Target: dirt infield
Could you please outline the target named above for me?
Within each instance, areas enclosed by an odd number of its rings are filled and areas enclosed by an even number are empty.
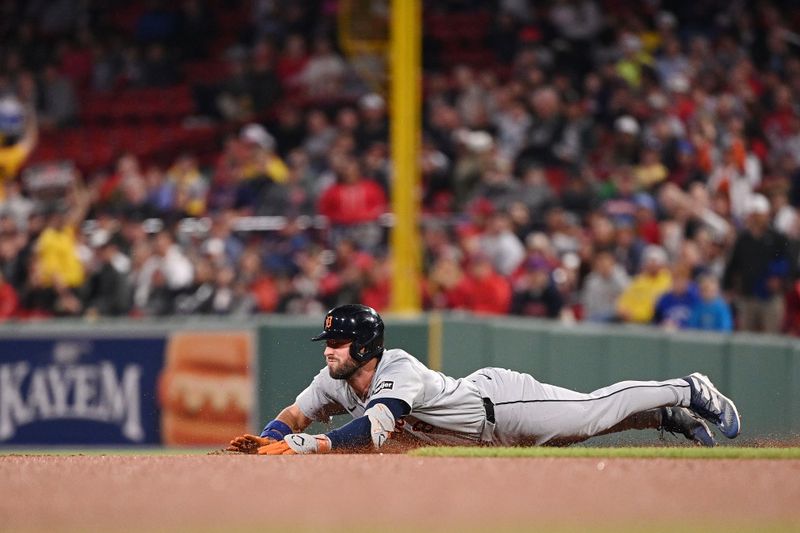
[[[359,531],[454,530],[531,530],[556,527],[583,530],[592,527],[669,531],[740,528],[800,528],[800,461],[625,459],[479,459],[421,458],[399,455],[351,455],[272,457],[209,455],[147,456],[25,456],[0,456],[0,531],[77,530],[105,531],[158,530],[208,531],[302,529],[311,531],[355,528]]]

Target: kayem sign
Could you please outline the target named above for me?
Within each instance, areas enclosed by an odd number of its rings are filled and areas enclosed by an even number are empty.
[[[59,339],[5,339],[0,342],[0,444],[160,444],[159,409],[156,399],[156,382],[164,363],[165,338],[70,338]]]

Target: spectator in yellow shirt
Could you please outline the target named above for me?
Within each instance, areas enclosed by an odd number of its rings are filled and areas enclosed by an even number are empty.
[[[261,124],[252,123],[245,126],[240,133],[240,140],[245,144],[245,159],[242,170],[242,178],[247,179],[259,176],[264,176],[276,183],[284,183],[288,180],[289,170],[286,164],[276,152],[275,140]]]
[[[179,211],[189,216],[197,217],[205,214],[206,208],[206,198],[208,186],[207,181],[201,170],[195,157],[188,154],[182,154],[169,169],[166,174],[169,186],[174,189],[175,203],[174,207]]]
[[[0,99],[0,138],[0,185],[10,180],[14,179],[27,158],[36,146],[38,139],[38,126],[35,111],[32,106],[27,110],[16,98],[7,96]],[[16,132],[14,122],[23,121],[24,125],[21,135]],[[5,198],[4,186],[0,190],[0,202]]]
[[[52,207],[47,221],[47,225],[38,238],[35,249],[35,258],[44,286],[48,287],[62,285],[72,288],[80,287],[84,283],[85,275],[85,270],[78,253],[78,232],[89,205],[88,193],[78,185],[77,179],[69,196],[70,205]]]
[[[278,215],[284,213],[288,202],[288,191],[287,184],[289,169],[277,153],[274,139],[260,124],[252,123],[244,126],[239,137],[245,153],[239,171],[239,181],[235,194],[234,207],[242,213],[258,215]]]
[[[654,315],[656,302],[660,296],[671,288],[672,282],[670,271],[667,267],[667,255],[663,248],[655,245],[647,246],[643,253],[641,273],[637,274],[617,300],[617,308],[618,314],[624,322],[645,323],[650,323]]]

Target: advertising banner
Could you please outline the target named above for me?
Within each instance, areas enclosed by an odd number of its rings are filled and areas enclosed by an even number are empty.
[[[160,442],[159,412],[155,392],[158,375],[163,366],[165,339],[164,335],[155,338],[73,337],[54,339],[31,338],[3,339],[0,343],[0,444],[156,444]]]
[[[155,331],[128,337],[122,330],[109,328],[100,335],[75,333],[57,337],[42,333],[24,337],[0,338],[0,446],[59,445],[224,445],[234,436],[254,430],[254,336],[247,330],[196,331],[192,330]]]
[[[254,349],[253,335],[248,331],[180,331],[172,333],[167,346],[165,367],[159,379],[159,404],[161,408],[161,435],[163,443],[175,445],[225,445],[233,436],[255,431],[252,427],[255,401],[254,382]]]

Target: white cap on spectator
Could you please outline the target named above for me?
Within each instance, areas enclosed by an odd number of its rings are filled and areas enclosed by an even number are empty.
[[[631,34],[627,34],[622,37],[621,43],[622,47],[625,51],[638,52],[642,47],[642,43],[640,38],[635,35]]]
[[[545,233],[541,232],[536,232],[529,234],[526,238],[526,245],[528,249],[535,250],[549,250],[551,243],[549,237]]]
[[[669,103],[667,97],[661,92],[653,92],[647,96],[647,101],[649,105],[653,108],[657,110],[662,110],[666,108]]]
[[[774,224],[775,228],[781,233],[788,236],[797,236],[797,230],[800,230],[800,224],[798,224],[800,217],[794,208],[787,207],[779,210],[775,215]]]
[[[574,252],[568,252],[563,255],[561,263],[565,268],[572,270],[576,270],[580,267],[581,261],[578,255]]]
[[[676,16],[672,13],[668,11],[659,11],[656,16],[656,24],[659,28],[670,29],[674,29],[677,25],[677,20]]]
[[[212,238],[205,241],[202,247],[204,252],[209,255],[214,256],[222,255],[225,251],[225,245],[222,239],[218,238]]]
[[[0,134],[11,135],[17,135],[22,133],[24,129],[25,110],[22,104],[15,96],[9,95],[0,97]]]
[[[770,202],[763,194],[752,194],[747,202],[745,210],[747,215],[754,214],[770,214]]]
[[[639,125],[635,118],[629,115],[625,115],[616,119],[615,124],[615,129],[619,132],[632,135],[636,135],[639,133],[640,129]]]
[[[676,74],[667,79],[667,85],[670,91],[677,93],[685,93],[689,90],[690,84],[688,78],[682,74]]]
[[[472,131],[465,129],[459,129],[454,132],[455,138],[471,151],[481,153],[490,149],[493,144],[493,139],[489,133],[482,131]]]
[[[359,99],[359,104],[362,108],[376,110],[385,108],[385,102],[383,98],[379,95],[375,93],[370,93],[363,96]]]
[[[92,248],[98,248],[104,245],[110,241],[111,235],[109,231],[105,229],[101,228],[91,233],[88,240],[89,243]]]
[[[655,245],[649,245],[644,249],[643,256],[643,263],[652,262],[650,261],[657,263],[664,266],[667,262],[667,255],[665,250],[661,246]]]
[[[256,144],[262,148],[267,149],[274,149],[275,145],[275,140],[267,131],[263,126],[255,123],[245,125],[240,134],[240,139],[244,141]]]

